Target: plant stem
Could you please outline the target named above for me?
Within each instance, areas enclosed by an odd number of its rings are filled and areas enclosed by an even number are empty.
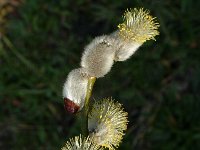
[[[87,91],[85,101],[84,108],[81,114],[82,119],[81,117],[82,123],[83,131],[83,135],[85,136],[88,136],[89,133],[88,128],[88,114],[90,107],[89,109],[90,98],[92,94],[93,87],[96,80],[96,77],[90,77],[88,80]]]
[[[96,77],[90,77],[88,81],[87,90],[85,101],[85,107],[87,114],[89,109],[89,104],[90,98],[92,94],[93,87],[96,80]]]

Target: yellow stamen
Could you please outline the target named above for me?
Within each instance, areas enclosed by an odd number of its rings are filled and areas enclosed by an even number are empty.
[[[156,17],[153,17],[150,15],[148,10],[143,10],[143,8],[138,9],[134,8],[135,9],[126,10],[123,17],[124,21],[123,23],[118,25],[120,32],[119,31],[120,36],[126,40],[133,40],[134,42],[143,43],[148,40],[152,40],[151,39],[155,40],[154,36],[159,35],[159,31],[158,30],[159,24],[156,20]]]

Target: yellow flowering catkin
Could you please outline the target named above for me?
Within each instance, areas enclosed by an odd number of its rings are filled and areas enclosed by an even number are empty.
[[[127,117],[128,113],[123,110],[121,103],[115,102],[111,99],[108,98],[94,103],[91,112],[89,113],[88,122],[88,128],[91,136],[97,144],[106,147],[110,149],[114,149],[118,147],[123,137],[124,133],[124,132],[127,128],[127,124],[128,122]]]
[[[121,37],[122,37],[126,40],[131,40],[138,43],[143,43],[148,40],[152,40],[151,39],[155,40],[154,36],[159,35],[158,29],[159,25],[159,23],[157,23],[156,18],[150,15],[148,10],[144,10],[143,8],[138,9],[136,8],[133,9],[127,9],[127,11],[125,11],[123,18],[124,18],[124,22],[123,23],[118,25],[118,29],[119,27]]]
[[[73,138],[72,138],[68,141],[67,141],[65,145],[61,150],[103,150],[103,148],[93,142],[93,140],[89,137],[85,138],[80,135],[81,136],[77,136]]]

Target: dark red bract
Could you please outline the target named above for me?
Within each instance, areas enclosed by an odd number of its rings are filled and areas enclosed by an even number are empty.
[[[71,114],[75,114],[79,109],[80,107],[75,103],[69,99],[68,98],[64,98],[64,107],[67,112]]]

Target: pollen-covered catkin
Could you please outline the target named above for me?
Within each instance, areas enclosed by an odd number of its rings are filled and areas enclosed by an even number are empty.
[[[63,97],[65,101],[65,108],[68,112],[72,113],[75,113],[83,108],[86,95],[88,80],[88,78],[83,68],[79,68],[71,71],[68,75],[66,82],[64,83],[63,92]]]
[[[110,71],[113,64],[114,63],[115,49],[113,49],[113,46],[115,42],[114,39],[109,36],[105,36],[96,37],[89,45],[85,47],[85,51],[83,53],[81,60],[81,66],[85,69],[89,76],[98,77],[96,78],[102,77],[108,73]]]
[[[77,136],[73,138],[72,138],[68,141],[67,141],[65,145],[61,150],[102,150],[104,149],[97,144],[95,144],[93,140],[89,137],[86,138],[80,135],[81,136]]]
[[[115,57],[115,61],[122,61],[126,60],[131,57],[134,53],[145,41],[153,39],[154,40],[156,35],[160,35],[158,30],[159,24],[155,18],[151,16],[149,11],[142,8],[139,9],[135,8],[125,11],[123,18],[124,18],[124,22],[123,23],[118,25],[119,30],[112,34],[110,35],[113,36],[118,42]]]
[[[108,148],[112,150],[118,147],[123,137],[124,133],[124,132],[127,128],[127,124],[128,122],[127,117],[128,113],[124,111],[122,106],[119,102],[115,102],[111,99],[107,98],[97,102],[95,102],[90,113],[89,112],[88,121],[88,128],[91,136],[97,144]]]

